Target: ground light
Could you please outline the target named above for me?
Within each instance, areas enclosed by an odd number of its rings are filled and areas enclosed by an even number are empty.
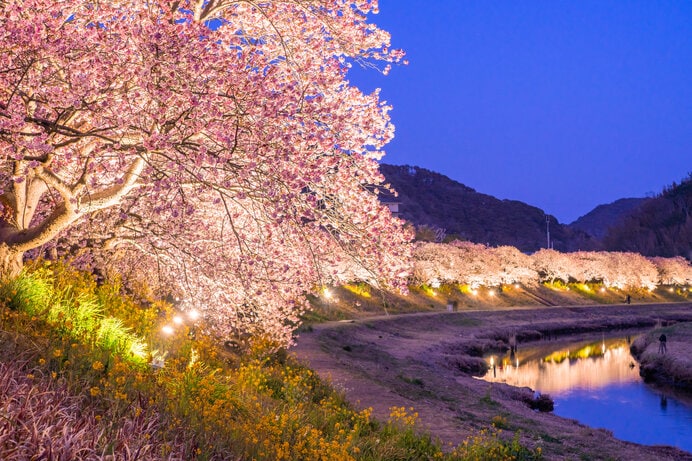
[[[161,332],[166,336],[170,336],[174,334],[175,330],[174,326],[179,326],[184,325],[185,321],[184,317],[181,315],[177,315],[172,318],[173,326],[168,324],[161,327]],[[157,351],[152,352],[152,359],[151,366],[155,369],[163,368],[165,361],[165,357],[168,353],[167,351],[161,354]],[[200,318],[200,314],[196,309],[192,309],[186,312],[187,318],[193,323]]]

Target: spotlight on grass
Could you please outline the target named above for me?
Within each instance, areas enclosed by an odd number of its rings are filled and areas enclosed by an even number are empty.
[[[161,331],[165,334],[168,335],[170,335],[174,333],[174,329],[170,326],[166,325],[167,326],[162,327]]]

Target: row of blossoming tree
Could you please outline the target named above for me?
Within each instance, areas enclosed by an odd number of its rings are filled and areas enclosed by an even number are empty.
[[[0,278],[18,274],[28,253],[77,255],[83,263],[146,275],[151,282],[181,298],[183,306],[194,304],[221,333],[239,329],[262,332],[280,340],[288,340],[306,291],[326,283],[339,283],[343,261],[351,261],[371,279],[404,284],[409,254],[408,233],[378,200],[376,187],[384,181],[377,163],[393,133],[386,106],[376,93],[364,94],[346,80],[348,69],[354,61],[384,70],[403,56],[389,47],[389,34],[368,23],[368,14],[377,11],[377,0],[273,0],[260,2],[235,0],[123,0],[93,1],[0,0]]]
[[[692,266],[683,257],[667,258],[648,258],[636,253],[583,251],[568,253],[563,253],[550,249],[543,249],[531,255],[524,254],[514,247],[507,246],[493,247],[467,242],[456,241],[448,244],[430,243],[419,243],[414,250],[413,282],[435,286],[439,284],[460,284],[472,287],[517,284],[533,285],[538,283],[555,281],[588,283],[593,282],[601,283],[606,287],[625,289],[645,288],[651,289],[659,285],[692,285]]]

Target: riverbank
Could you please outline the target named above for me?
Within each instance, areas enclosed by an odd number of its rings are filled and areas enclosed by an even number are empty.
[[[528,405],[533,395],[530,389],[485,382],[473,377],[472,373],[480,373],[482,357],[486,352],[507,350],[511,336],[516,336],[520,346],[533,341],[557,341],[595,332],[655,327],[660,322],[692,322],[691,303],[665,304],[486,309],[447,313],[426,313],[317,324],[301,333],[293,350],[298,357],[345,392],[348,399],[363,408],[371,407],[375,415],[386,418],[391,406],[413,407],[419,414],[422,428],[447,443],[458,444],[471,434],[493,424],[509,436],[520,432],[522,442],[529,446],[541,447],[547,459],[564,460],[580,459],[667,460],[692,459],[692,454],[669,447],[648,447],[618,440],[608,431],[589,427],[554,415],[533,410]]]
[[[625,304],[628,298],[632,305],[688,302],[692,302],[692,293],[688,287],[660,286],[654,290],[642,289],[634,289],[622,290],[596,283],[587,284],[579,283],[556,283],[525,285],[516,284],[472,289],[468,286],[444,284],[434,287],[424,285],[410,286],[407,294],[381,290],[364,283],[325,288],[317,295],[308,297],[312,308],[303,316],[304,323],[309,324],[338,320],[394,314],[429,312],[462,311],[473,309],[499,309],[519,307],[606,305]]]
[[[647,334],[639,337],[633,343],[630,350],[640,363],[640,374],[646,381],[683,390],[687,392],[692,392],[692,321],[655,329]],[[659,339],[662,335],[666,335],[666,352],[662,353]]]

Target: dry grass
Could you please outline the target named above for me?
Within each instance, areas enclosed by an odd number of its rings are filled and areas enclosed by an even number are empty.
[[[632,351],[641,364],[640,368],[642,376],[647,380],[688,390],[692,390],[692,341],[692,322],[685,322],[669,326],[658,328],[639,338],[632,344]],[[661,334],[665,334],[667,338],[667,352],[663,354],[659,352],[659,338]]]
[[[160,460],[164,442],[157,436],[159,429],[155,414],[141,414],[137,417],[125,417],[118,421],[109,421],[101,418],[87,394],[75,395],[70,392],[65,382],[42,375],[40,368],[27,369],[22,362],[0,363],[0,459],[7,461],[36,459],[55,460]]]
[[[308,325],[328,321],[370,317],[382,315],[422,312],[446,312],[450,303],[454,311],[463,311],[483,309],[491,310],[522,306],[579,306],[609,304],[615,305],[625,304],[628,293],[631,298],[631,305],[668,302],[688,302],[692,294],[688,291],[675,290],[671,291],[669,287],[660,287],[652,292],[644,289],[634,290],[605,289],[599,284],[555,284],[519,285],[504,285],[500,287],[479,287],[473,291],[469,286],[457,285],[444,285],[434,288],[426,285],[410,286],[407,294],[382,291],[363,284],[357,286],[333,287],[329,289],[330,297],[321,295],[309,297],[313,309],[305,315],[304,320]]]

